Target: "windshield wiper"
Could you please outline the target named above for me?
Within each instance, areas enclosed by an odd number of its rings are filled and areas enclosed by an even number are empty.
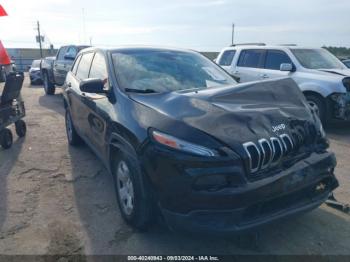
[[[158,93],[158,92],[152,89],[146,89],[144,90],[140,89],[126,88],[124,89],[126,92],[141,93]]]

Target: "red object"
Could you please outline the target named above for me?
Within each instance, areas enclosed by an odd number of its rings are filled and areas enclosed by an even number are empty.
[[[8,15],[0,3],[0,16],[7,16]]]
[[[0,65],[7,65],[11,64],[11,60],[8,54],[1,41],[0,39]]]

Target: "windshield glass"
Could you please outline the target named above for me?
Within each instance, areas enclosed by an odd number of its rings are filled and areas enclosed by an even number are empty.
[[[31,67],[34,68],[39,68],[40,66],[40,60],[34,60],[32,63]]]
[[[334,56],[326,50],[324,49],[291,49],[291,50],[302,66],[309,69],[343,69],[345,68],[343,64]]]
[[[227,73],[210,61],[201,55],[196,53],[176,51],[162,50],[136,49],[138,50],[123,50],[112,54],[112,57],[118,82],[124,90],[163,92],[176,91],[196,88],[200,89],[237,84]]]

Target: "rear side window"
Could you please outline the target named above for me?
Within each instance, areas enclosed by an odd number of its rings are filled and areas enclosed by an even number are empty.
[[[222,66],[230,66],[232,63],[232,61],[236,52],[235,50],[226,50],[228,51],[224,51],[222,55],[218,64]]]
[[[291,64],[292,62],[289,57],[285,52],[277,50],[268,50],[266,55],[265,68],[267,69],[276,70],[280,70],[280,65],[283,63],[287,63]]]
[[[75,61],[75,62],[71,70],[72,71],[74,75],[76,75],[77,69],[82,56],[81,54]]]
[[[241,53],[238,63],[238,66],[243,67],[261,68],[261,63],[263,58],[264,50],[243,50]]]
[[[81,59],[79,63],[76,75],[80,80],[86,79],[88,78],[91,64],[94,53],[90,52],[91,53],[87,53],[83,54]]]

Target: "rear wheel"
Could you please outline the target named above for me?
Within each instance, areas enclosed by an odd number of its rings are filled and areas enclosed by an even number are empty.
[[[7,149],[11,147],[13,142],[13,137],[11,132],[8,128],[4,128],[4,129],[0,131],[0,146],[1,144],[2,148]]]
[[[53,95],[55,92],[55,87],[53,83],[49,80],[49,77],[47,72],[43,72],[43,82],[45,93],[48,95]]]
[[[66,129],[67,139],[70,145],[75,146],[76,146],[82,143],[82,139],[81,138],[77,133],[74,126],[71,116],[70,111],[67,109],[66,108],[65,119]]]
[[[306,95],[306,98],[309,105],[312,110],[316,113],[317,113],[322,123],[325,124],[327,119],[327,115],[325,102],[324,99],[316,95],[312,95],[310,94],[311,95]]]
[[[140,230],[145,230],[151,223],[154,217],[154,205],[152,200],[150,187],[142,173],[136,157],[128,153],[120,153],[114,159],[113,173],[118,202],[122,217],[131,226]]]
[[[18,120],[15,124],[15,126],[16,132],[19,137],[24,137],[26,134],[26,123],[22,120]]]

